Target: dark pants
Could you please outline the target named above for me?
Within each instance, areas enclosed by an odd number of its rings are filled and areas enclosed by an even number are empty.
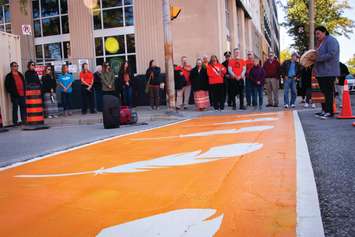
[[[150,105],[152,108],[156,107],[156,108],[160,106],[160,87],[158,86],[150,86],[149,89],[150,101]]]
[[[232,89],[231,84],[231,79],[228,77],[229,78],[225,78],[225,85],[226,97],[228,105],[229,106],[233,105],[232,104],[232,95],[231,97],[232,92],[231,87]]]
[[[81,86],[82,102],[82,113],[87,113],[88,106],[89,108],[91,113],[93,113],[95,112],[94,101],[94,93],[91,89],[91,91],[88,91],[86,86]]]
[[[247,105],[250,106],[252,101],[252,95],[253,91],[254,87],[253,89],[253,84],[251,80],[250,79],[246,79],[245,82],[245,87],[246,97]]]
[[[94,91],[95,93],[95,97],[96,107],[97,111],[102,112],[103,106],[103,93],[101,88],[95,87]]]
[[[118,97],[112,94],[106,92],[103,96],[103,121],[104,127],[105,129],[118,128],[120,125],[120,101]]]
[[[70,96],[71,98],[71,93],[62,92],[61,95],[61,99],[63,110],[66,111],[71,109],[71,101]]]
[[[133,106],[133,102],[132,98],[133,94],[133,91],[131,86],[125,86],[127,85],[123,86],[122,96],[123,98],[122,105],[131,107]]]
[[[212,98],[212,102],[214,109],[219,110],[219,109],[223,110],[224,109],[225,97],[225,85],[223,84],[212,84],[211,86],[210,84]]]
[[[260,108],[263,104],[263,90],[264,86],[262,85],[252,85],[251,91],[252,97],[252,105],[255,106],[259,105]]]
[[[334,89],[335,77],[317,77],[317,78],[321,92],[324,94],[325,98],[325,103],[322,103],[322,107],[324,111],[324,112],[333,114],[333,107],[334,93]]]
[[[22,123],[25,123],[26,121],[26,110],[25,97],[11,97],[12,105],[13,125],[14,124],[15,126],[18,122],[18,107],[20,107],[20,114]]]
[[[243,108],[244,106],[244,80],[231,80],[231,84],[230,84],[232,88],[231,87],[232,92],[231,96],[232,102],[232,106],[235,107],[236,107],[236,96],[239,95],[240,108]]]

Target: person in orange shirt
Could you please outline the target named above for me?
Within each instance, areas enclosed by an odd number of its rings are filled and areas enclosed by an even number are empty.
[[[88,70],[88,64],[83,62],[82,66],[82,70],[80,73],[81,88],[82,96],[82,114],[86,114],[87,113],[88,105],[90,109],[90,113],[96,113],[94,106],[94,99],[93,88],[94,76],[92,72]]]
[[[212,102],[214,109],[219,111],[224,110],[225,97],[225,93],[224,76],[226,74],[227,70],[223,65],[219,63],[217,56],[213,55],[211,58],[209,63],[207,67],[207,72],[212,100]]]
[[[254,65],[254,55],[252,51],[249,51],[247,55],[247,60],[245,61],[246,65],[245,85],[245,89],[246,95],[247,106],[251,106],[252,102],[252,95],[253,85],[251,80],[249,76],[250,72]]]
[[[186,55],[181,58],[181,65],[176,67],[176,70],[181,71],[185,79],[185,85],[182,89],[178,90],[177,91],[177,105],[176,105],[178,109],[187,109],[187,105],[188,105],[191,92],[190,73],[190,72],[192,69],[192,67],[188,64]]]
[[[246,71],[246,67],[245,62],[244,60],[240,58],[240,51],[237,47],[235,50],[234,48],[234,58],[230,60],[228,68],[228,72],[230,73],[231,77],[231,90],[232,94],[231,97],[233,110],[236,110],[236,95],[239,95],[240,107],[241,111],[246,109],[244,105],[244,80]]]

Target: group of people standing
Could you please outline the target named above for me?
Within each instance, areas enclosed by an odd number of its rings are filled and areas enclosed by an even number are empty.
[[[189,101],[191,89],[192,91],[195,105],[198,110],[207,110],[211,104],[215,110],[220,111],[224,110],[226,101],[235,111],[237,108],[236,97],[239,96],[239,109],[244,110],[246,109],[244,102],[246,96],[247,106],[262,109],[263,103],[263,95],[266,73],[262,65],[260,60],[255,58],[252,52],[248,52],[248,58],[245,60],[240,57],[240,50],[237,48],[233,50],[233,57],[230,51],[225,52],[225,61],[221,64],[216,55],[212,55],[208,61],[207,55],[196,60],[196,66],[192,68],[187,62],[187,58],[185,56],[181,58],[181,65],[175,65],[174,72],[176,95],[176,110],[185,109]]]
[[[27,70],[24,75],[18,70],[19,65],[15,62],[10,63],[11,72],[6,75],[5,82],[5,87],[10,96],[12,104],[12,113],[13,123],[15,126],[26,122],[26,88],[32,87],[40,89],[43,100],[43,109],[45,117],[50,118],[58,117],[59,113],[57,98],[57,93],[60,94],[61,102],[64,116],[71,116],[74,77],[69,71],[68,65],[62,65],[61,73],[55,74],[52,65],[45,66],[41,79],[35,70],[35,63],[31,60],[27,66]],[[81,91],[81,110],[82,114],[87,114],[88,110],[92,113],[96,113],[96,111],[102,111],[102,95],[114,95],[122,99],[122,105],[132,106],[132,88],[133,74],[127,61],[122,63],[117,79],[112,71],[110,66],[107,62],[98,67],[95,73],[91,72],[87,63],[82,63],[79,75]],[[21,123],[18,118],[18,109],[20,109]]]

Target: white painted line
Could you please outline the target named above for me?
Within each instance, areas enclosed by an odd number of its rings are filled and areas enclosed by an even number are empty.
[[[157,129],[174,125],[185,122],[190,120],[192,119],[186,119],[181,121],[180,121],[160,126],[152,128],[137,131],[125,134],[118,135],[92,142],[82,145],[77,146],[72,148],[66,149],[62,151],[55,152],[51,154],[47,155],[34,157],[35,158],[26,161],[20,162],[15,163],[8,166],[2,167],[0,168],[0,172],[6,170],[17,167],[34,162],[58,155],[86,147],[97,144],[112,140],[118,138],[150,131]]]
[[[320,210],[318,195],[311,162],[310,158],[307,144],[305,138],[304,132],[297,111],[293,111],[294,116],[294,120],[296,139],[296,149],[297,171],[297,228],[296,226],[297,237],[324,237],[324,230]]]

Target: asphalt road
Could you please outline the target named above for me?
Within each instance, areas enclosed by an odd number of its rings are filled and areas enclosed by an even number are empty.
[[[350,126],[355,120],[345,120],[331,119],[324,121],[314,117],[314,111],[301,111],[300,116],[308,145],[315,176],[320,202],[321,213],[326,235],[328,237],[350,237],[355,236],[355,127]],[[355,105],[355,95],[352,100]],[[353,105],[353,112],[355,108]]]

